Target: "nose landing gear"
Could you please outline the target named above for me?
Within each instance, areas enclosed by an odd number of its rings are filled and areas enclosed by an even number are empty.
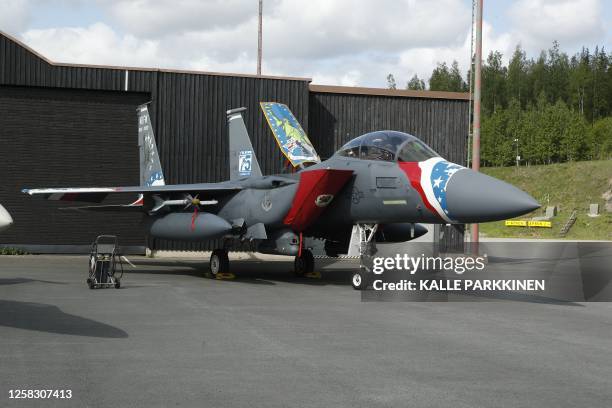
[[[376,246],[375,235],[378,228],[378,224],[356,224],[353,228],[351,239],[351,243],[349,244],[349,248],[353,248],[357,245],[352,244],[358,240],[355,244],[358,244],[358,251],[360,259],[360,268],[352,275],[351,284],[355,290],[366,290],[373,280],[373,274],[371,268],[373,255],[377,252]]]

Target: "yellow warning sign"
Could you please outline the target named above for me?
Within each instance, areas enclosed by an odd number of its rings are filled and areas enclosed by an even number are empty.
[[[523,220],[506,220],[505,222],[505,226],[514,227],[526,227],[527,225],[527,221]]]
[[[528,224],[526,224],[530,227],[535,227],[550,228],[552,227],[552,223],[549,221],[528,221]]]

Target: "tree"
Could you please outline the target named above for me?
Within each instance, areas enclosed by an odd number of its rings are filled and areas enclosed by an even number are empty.
[[[529,66],[525,52],[520,45],[517,45],[508,66],[506,84],[506,96],[509,100],[513,98],[517,100],[522,108],[526,108],[527,102],[531,96],[529,92],[528,73]]]
[[[429,81],[429,89],[433,91],[441,91],[464,92],[467,90],[467,85],[464,80],[459,69],[457,61],[453,61],[450,71],[446,63],[447,62],[438,63],[436,68],[433,71]]]
[[[406,89],[411,90],[424,90],[426,89],[425,82],[421,79],[419,78],[417,74],[415,74],[410,80],[407,84]]]
[[[505,94],[507,69],[503,66],[501,53],[497,51],[491,51],[483,68],[482,77],[483,81],[482,90],[482,99],[483,109],[486,114],[497,111],[500,108],[504,108],[506,96]]]
[[[387,76],[387,84],[389,89],[395,89],[397,88],[395,79],[393,75],[394,74],[389,73]]]
[[[574,56],[570,62],[569,89],[569,104],[583,115],[585,115],[586,92],[589,87],[589,82],[592,80],[590,66],[590,54],[588,48],[583,47],[581,53]]]
[[[450,73],[447,66],[446,61],[442,63],[438,63],[436,68],[433,71],[431,76],[429,80],[429,89],[433,91],[448,91],[450,84]]]
[[[551,103],[557,102],[558,100],[562,100],[567,103],[568,102],[569,68],[568,55],[559,51],[559,43],[555,40],[552,47],[548,51],[548,59],[546,68],[547,76],[546,87],[545,91]]]
[[[589,144],[588,158],[594,160],[608,160],[612,159],[612,117],[606,117],[595,122],[589,132],[588,140]]]

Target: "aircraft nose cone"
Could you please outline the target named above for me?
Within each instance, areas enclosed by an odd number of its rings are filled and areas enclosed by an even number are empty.
[[[8,228],[13,223],[13,219],[12,218],[6,209],[1,205],[0,206],[0,231],[1,231]]]
[[[507,183],[481,173],[466,169],[456,173],[450,180],[447,187],[447,203],[450,216],[457,222],[476,223],[509,219],[532,211],[540,207],[539,203],[527,193]]]

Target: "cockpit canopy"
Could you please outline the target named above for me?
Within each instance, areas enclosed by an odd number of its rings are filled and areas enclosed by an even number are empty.
[[[346,157],[359,158],[365,160],[399,161],[406,162],[417,162],[426,160],[433,157],[438,157],[439,155],[416,137],[402,132],[394,131],[375,131],[360,136],[350,141],[339,149],[336,155]]]

